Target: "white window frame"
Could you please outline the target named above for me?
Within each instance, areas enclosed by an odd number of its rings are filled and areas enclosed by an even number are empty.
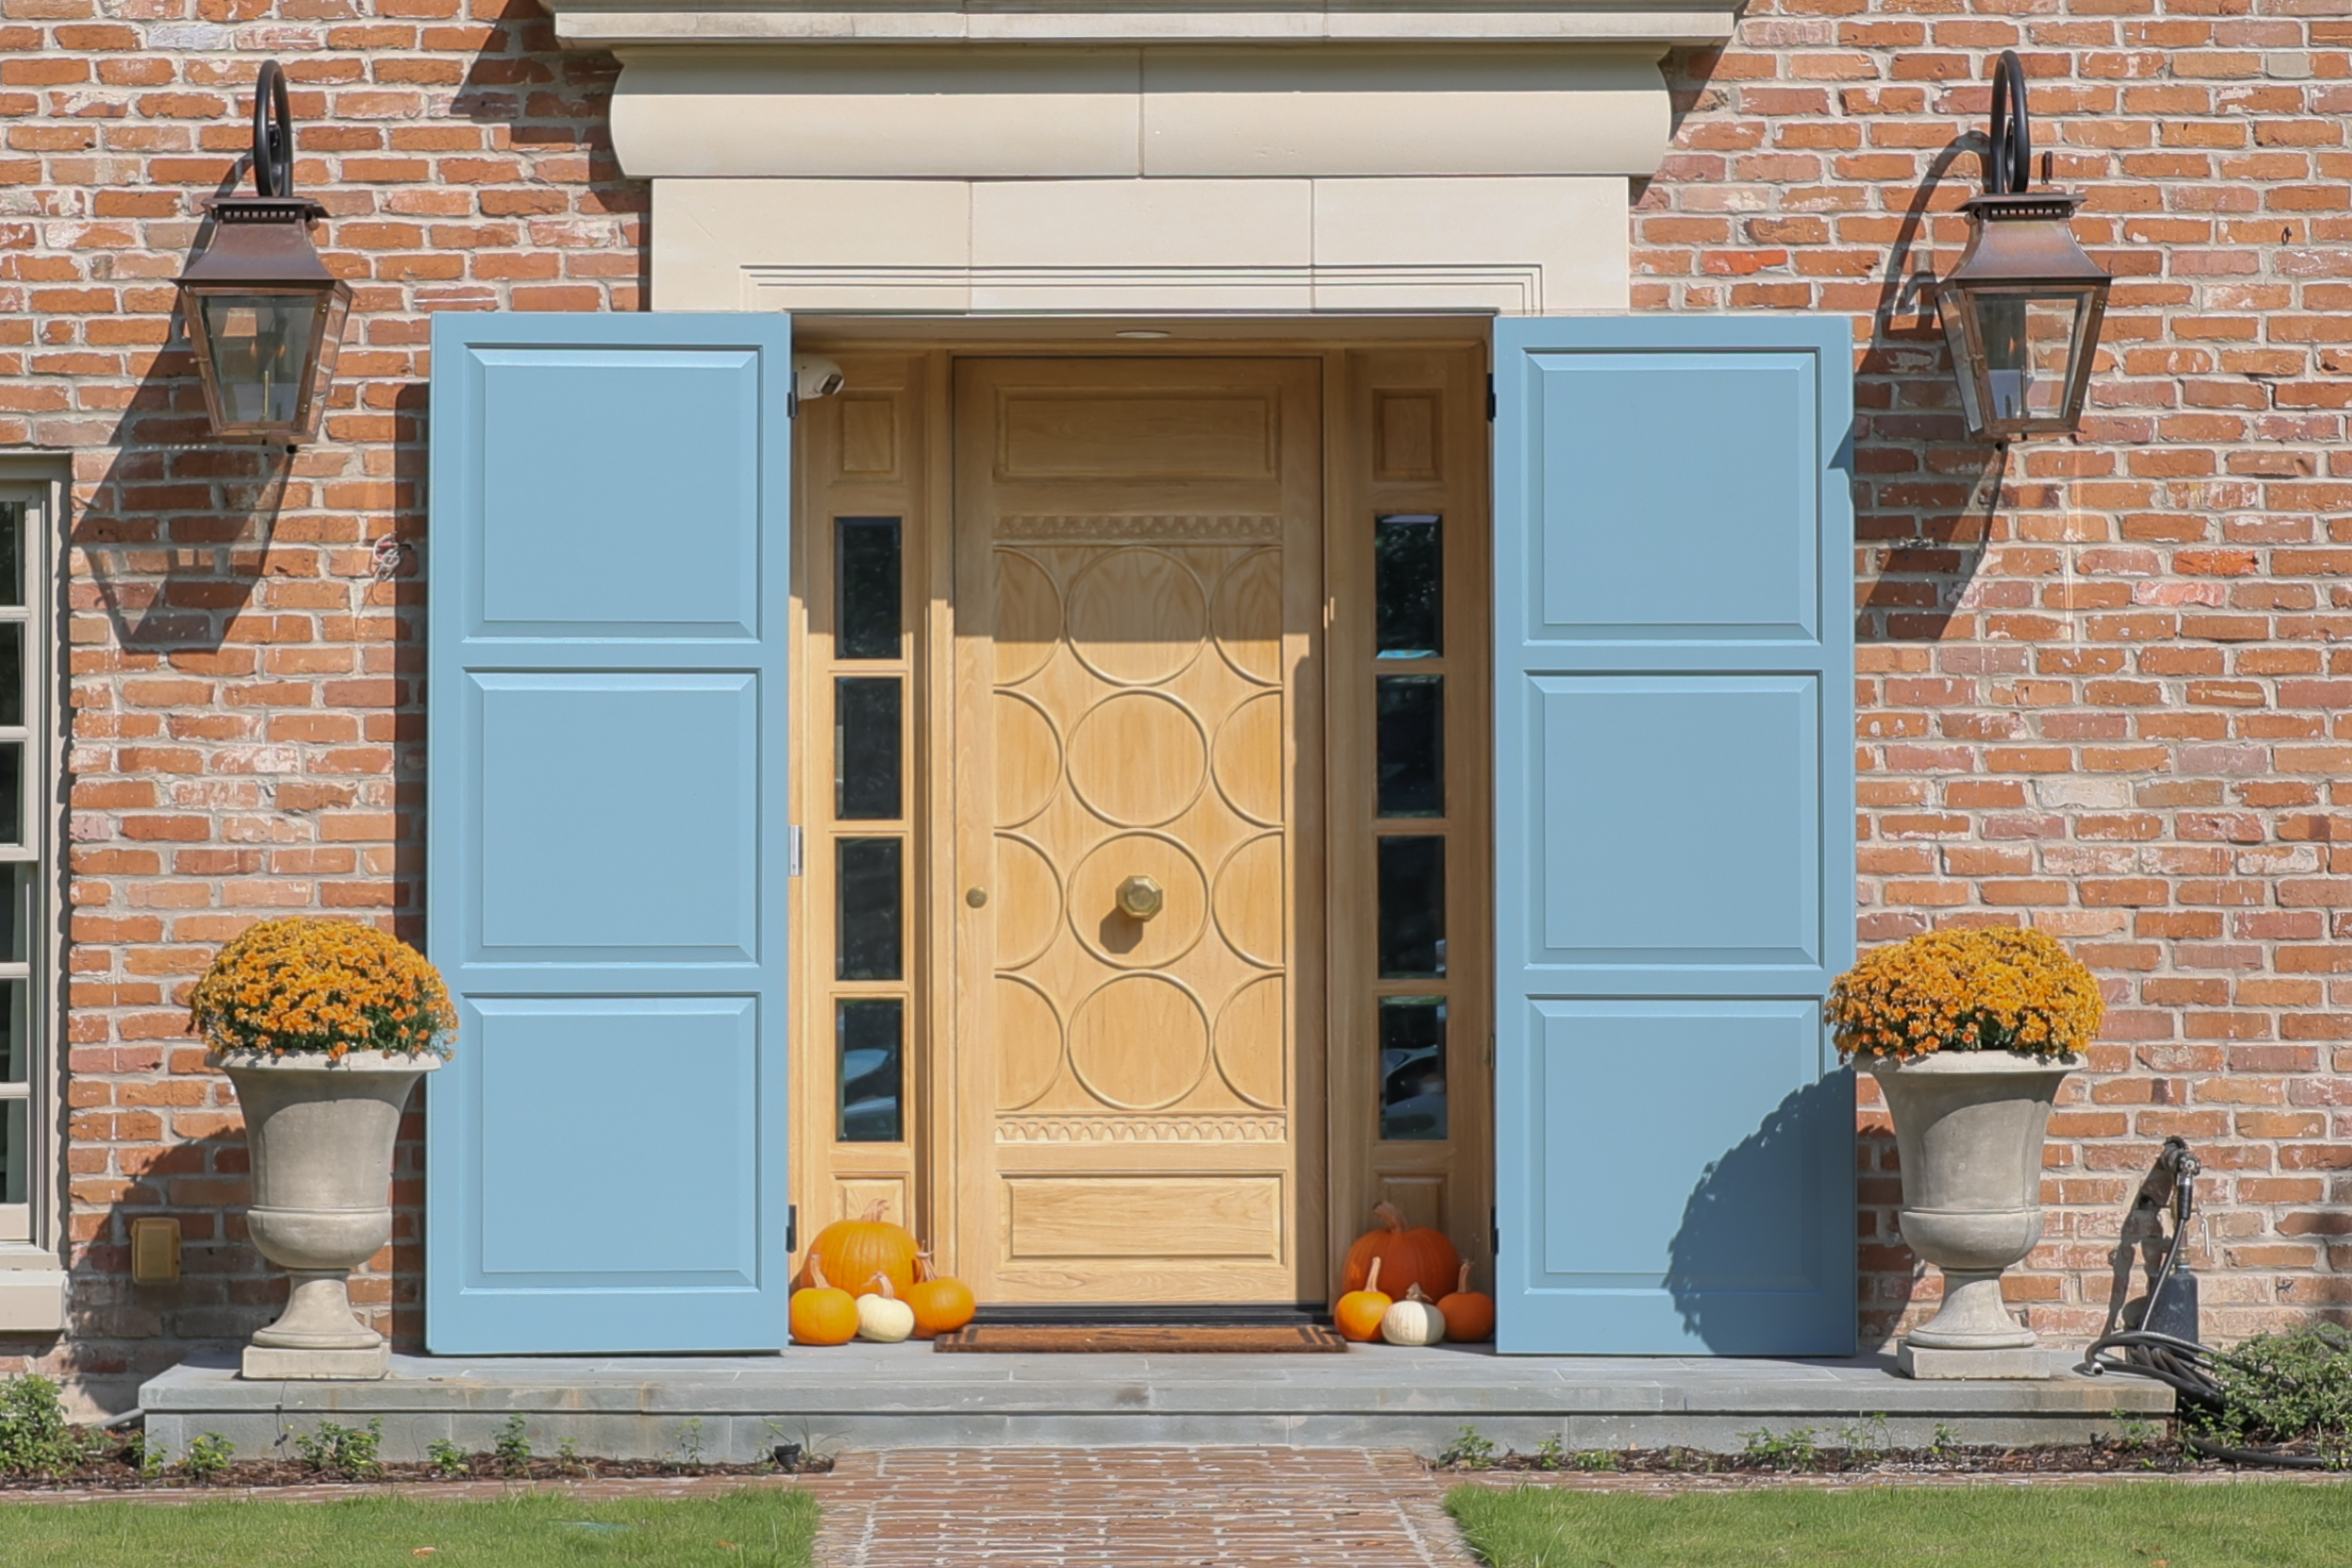
[[[61,712],[59,659],[54,636],[56,586],[52,566],[69,473],[61,460],[0,456],[0,502],[25,505],[23,548],[24,606],[0,608],[0,620],[24,624],[24,725],[0,729],[0,740],[22,740],[25,750],[21,785],[22,845],[0,847],[0,867],[31,864],[36,869],[25,893],[25,959],[0,962],[0,979],[24,979],[30,1060],[23,1084],[0,1086],[0,1097],[27,1103],[28,1153],[25,1203],[0,1205],[0,1332],[61,1328],[65,1283],[58,1249],[63,1236],[57,1130],[61,1087],[53,1042],[59,1037],[57,978],[62,971],[62,935],[57,924],[59,868],[47,858],[60,840],[55,716]]]

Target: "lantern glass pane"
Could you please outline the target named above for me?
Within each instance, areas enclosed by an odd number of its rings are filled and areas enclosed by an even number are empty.
[[[321,299],[311,294],[244,295],[206,294],[199,296],[223,413],[228,423],[240,426],[284,426],[296,423]]]
[[[1981,418],[1971,421],[1991,430],[2011,429],[2064,420],[2077,357],[2082,353],[2090,300],[2088,290],[1975,289],[1968,291],[1967,301],[1973,311],[1977,350],[1982,356],[1973,390],[1981,403]],[[1964,346],[1954,341],[1955,354]]]

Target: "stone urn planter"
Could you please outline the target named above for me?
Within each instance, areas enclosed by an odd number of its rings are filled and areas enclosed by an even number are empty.
[[[2037,1245],[2044,1227],[2039,1193],[2047,1122],[2059,1085],[2083,1063],[2079,1056],[2045,1057],[2018,1053],[1977,1051],[1874,1062],[1869,1066],[1887,1102],[1896,1131],[1903,1182],[1902,1235],[1914,1253],[1943,1271],[1943,1303],[1935,1318],[1906,1337],[1902,1351],[1905,1372],[1923,1375],[2045,1375],[2047,1357],[1922,1358],[1921,1352],[2032,1352],[2039,1336],[2008,1315],[2002,1300],[2001,1276]]]
[[[288,1273],[292,1284],[287,1307],[276,1322],[253,1335],[243,1356],[242,1375],[253,1379],[369,1379],[386,1376],[389,1364],[385,1338],[355,1317],[348,1296],[348,1275],[389,1242],[393,1226],[388,1192],[394,1146],[401,1112],[420,1077],[443,1065],[439,1055],[354,1051],[340,1057],[230,1050],[207,1058],[231,1080],[244,1113],[250,1151],[253,1201],[246,1219],[251,1239],[263,1256]]]

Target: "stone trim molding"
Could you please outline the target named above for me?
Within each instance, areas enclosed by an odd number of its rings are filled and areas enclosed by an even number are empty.
[[[1608,176],[1481,178],[972,181],[655,179],[652,304],[656,309],[866,313],[1302,314],[1343,312],[1526,314],[1625,310],[1630,284],[1624,179]]]

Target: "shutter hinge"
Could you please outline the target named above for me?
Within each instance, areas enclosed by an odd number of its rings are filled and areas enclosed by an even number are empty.
[[[796,418],[798,410],[799,398],[796,391],[787,389],[787,419]]]
[[[787,1215],[785,1243],[787,1255],[797,1250],[797,1206],[787,1204]]]
[[[802,826],[795,824],[788,827],[788,877],[798,878],[803,875],[804,856],[804,838]]]
[[[1486,416],[1490,423],[1497,417],[1497,398],[1495,377],[1490,372],[1487,377]]]
[[[1500,1252],[1500,1234],[1497,1210],[1490,1207],[1490,1252],[1498,1258]]]

